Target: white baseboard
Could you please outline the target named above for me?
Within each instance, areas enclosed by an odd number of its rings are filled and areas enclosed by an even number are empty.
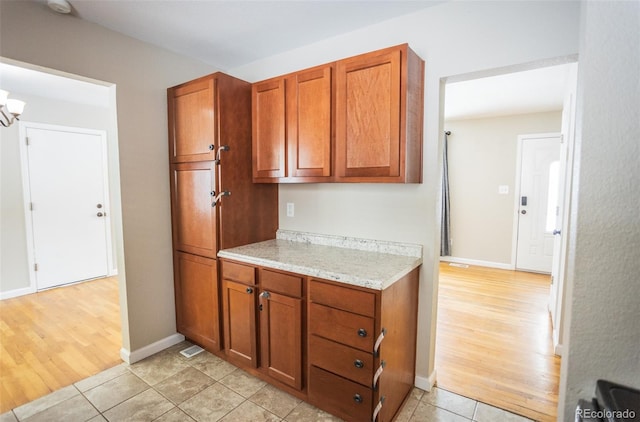
[[[435,384],[436,380],[436,370],[434,370],[427,378],[416,375],[414,382],[415,386],[423,390],[428,392],[432,389]]]
[[[36,292],[36,289],[31,287],[25,287],[27,288],[23,288],[11,290],[3,292],[0,292],[0,300],[3,300],[21,296],[34,293]]]
[[[120,349],[120,355],[123,361],[129,364],[132,364],[152,355],[181,342],[186,339],[183,335],[176,333],[139,349],[133,351],[129,351],[124,348]]]
[[[515,270],[515,265],[496,262],[470,259],[448,256],[445,257],[440,257],[440,262],[448,262],[455,263],[472,265],[485,267],[502,269],[507,270]]]
[[[563,346],[562,344],[558,344],[554,346],[554,354],[558,356],[562,357],[563,351]]]

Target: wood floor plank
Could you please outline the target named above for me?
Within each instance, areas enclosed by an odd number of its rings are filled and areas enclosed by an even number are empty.
[[[440,270],[436,343],[436,357],[437,385],[441,388],[484,402],[539,421],[556,421],[560,366],[560,358],[553,354],[552,331],[548,310],[548,301],[550,277],[545,275],[472,266],[468,268],[459,268],[441,262]]]
[[[4,412],[121,363],[119,353],[121,346],[120,313],[118,298],[118,282],[115,277],[103,278],[0,301],[0,414]]]

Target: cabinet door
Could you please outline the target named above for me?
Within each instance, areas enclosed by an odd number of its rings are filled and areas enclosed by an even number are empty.
[[[201,79],[169,89],[168,95],[170,153],[172,162],[184,162],[213,160],[215,156],[214,146],[215,142],[214,78],[208,79]]]
[[[283,78],[279,78],[252,85],[252,120],[253,124],[252,131],[252,163],[254,180],[267,181],[271,178],[286,177],[285,142],[285,82]]]
[[[336,67],[336,172],[338,177],[400,177],[401,143],[401,84],[401,51],[396,49],[384,52],[377,52],[339,61]]]
[[[302,299],[294,298],[265,291],[260,295],[261,365],[271,377],[299,390],[302,389]]]
[[[229,360],[235,364],[248,366],[257,367],[257,348],[256,315],[255,287],[223,279],[223,288],[224,330],[225,352]]]
[[[174,241],[175,249],[185,252],[212,258],[216,258],[217,248],[216,223],[216,207],[212,206],[212,193],[215,188],[215,164],[210,162],[202,163],[189,163],[173,164],[172,169],[172,198]]]
[[[218,284],[216,260],[178,252],[176,256],[176,271],[175,282],[177,330],[181,333],[212,352],[220,350],[219,304],[218,297]]]
[[[331,175],[331,140],[332,132],[331,115],[332,65],[303,71],[292,75],[286,80],[287,112],[287,140],[289,177],[326,177]]]

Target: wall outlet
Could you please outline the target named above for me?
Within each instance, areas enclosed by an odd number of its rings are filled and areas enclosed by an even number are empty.
[[[286,213],[287,217],[294,217],[295,211],[294,203],[287,203],[286,206]]]
[[[498,193],[503,195],[507,195],[509,192],[509,186],[507,185],[499,185],[498,189]]]

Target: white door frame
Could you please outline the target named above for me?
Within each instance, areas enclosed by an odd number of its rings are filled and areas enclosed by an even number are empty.
[[[522,145],[525,140],[534,139],[557,138],[561,138],[561,133],[557,132],[558,133],[548,133],[530,134],[518,135],[517,144],[516,176],[515,180],[513,221],[512,238],[511,267],[516,269],[517,246],[518,240],[519,220],[518,215],[520,207],[521,181],[522,159]]]
[[[30,178],[27,143],[26,137],[28,128],[48,130],[52,130],[72,132],[100,136],[102,146],[103,168],[103,183],[105,195],[104,202],[106,231],[107,253],[107,267],[109,276],[114,275],[113,270],[113,257],[112,242],[111,219],[110,196],[108,172],[108,161],[107,134],[105,130],[99,130],[31,122],[19,121],[19,138],[21,163],[23,194],[23,203],[25,218],[27,253],[30,283],[29,288],[30,293],[35,293],[37,289],[35,265],[35,251],[32,214],[30,208],[30,201],[31,195],[29,179]]]

